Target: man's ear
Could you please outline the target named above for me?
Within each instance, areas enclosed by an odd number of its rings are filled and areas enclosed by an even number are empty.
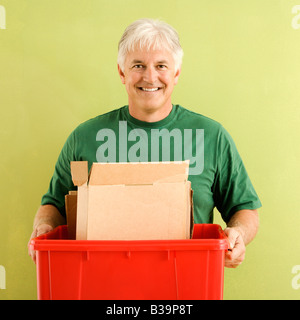
[[[119,65],[118,63],[118,72],[121,80],[124,85],[125,83],[125,75],[123,71],[122,71],[120,66]]]
[[[178,68],[175,74],[174,79],[174,84],[176,85],[178,83],[179,77],[181,73],[181,66],[179,67]]]

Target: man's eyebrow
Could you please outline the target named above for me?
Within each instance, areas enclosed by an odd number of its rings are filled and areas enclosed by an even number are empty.
[[[166,60],[162,60],[160,61],[156,62],[159,64],[168,64],[168,61]]]
[[[141,60],[135,59],[130,63],[135,64],[145,63]],[[168,61],[166,60],[160,60],[155,63],[159,64],[168,64]]]
[[[134,59],[132,62],[132,64],[143,63],[143,61],[141,60]]]

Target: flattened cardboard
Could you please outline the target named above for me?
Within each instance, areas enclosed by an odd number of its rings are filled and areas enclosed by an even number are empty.
[[[88,175],[86,164],[71,165],[73,182],[78,184],[77,211],[77,222],[76,239],[85,240],[141,240],[164,239],[189,239],[192,233],[193,221],[193,214],[191,198],[191,183],[187,180],[189,161],[177,162],[143,163],[94,163],[91,169],[89,180],[84,181]],[[86,170],[84,174],[82,170]]]
[[[68,233],[69,239],[76,239],[76,230],[77,210],[77,191],[70,191],[68,195],[65,196],[65,202],[66,214],[68,229]]]

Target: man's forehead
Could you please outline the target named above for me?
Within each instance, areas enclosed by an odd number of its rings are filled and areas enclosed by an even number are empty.
[[[127,57],[129,62],[134,63],[144,63],[148,61],[154,61],[158,63],[169,63],[173,58],[170,52],[166,50],[144,50],[138,49],[128,53]]]

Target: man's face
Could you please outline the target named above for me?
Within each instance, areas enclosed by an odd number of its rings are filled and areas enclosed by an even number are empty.
[[[175,70],[174,58],[170,52],[166,50],[145,50],[137,49],[134,51],[127,54],[124,66],[124,73],[118,65],[119,72],[122,82],[125,86],[128,94],[129,110],[131,115],[139,120],[148,121],[159,121],[168,115],[172,108],[171,96],[174,86],[178,81],[180,70]]]

